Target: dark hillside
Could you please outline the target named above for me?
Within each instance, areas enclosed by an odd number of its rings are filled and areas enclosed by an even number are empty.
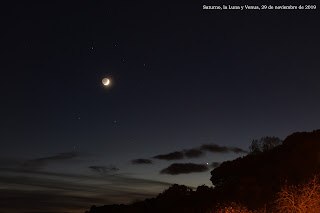
[[[314,174],[319,173],[320,169],[320,130],[316,130],[312,132],[303,132],[295,133],[287,137],[283,142],[283,144],[269,151],[254,155],[253,154],[231,161],[225,162],[211,172],[212,176],[211,181],[216,186],[216,190],[221,191],[221,199],[238,201],[250,207],[260,207],[266,203],[272,201],[282,185],[286,184],[295,184],[300,183]]]

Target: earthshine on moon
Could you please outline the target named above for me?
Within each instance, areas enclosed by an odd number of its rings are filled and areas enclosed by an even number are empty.
[[[102,81],[103,85],[108,86],[110,84],[110,80],[107,78],[103,78]]]

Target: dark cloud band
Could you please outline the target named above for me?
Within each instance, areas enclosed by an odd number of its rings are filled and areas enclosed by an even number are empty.
[[[184,158],[184,156],[183,152],[172,152],[172,153],[161,155],[154,156],[153,158],[163,160],[179,160]]]
[[[238,147],[234,147],[222,146],[215,144],[204,144],[199,148],[187,149],[187,150],[172,152],[172,153],[154,156],[153,158],[163,160],[180,160],[185,158],[199,158],[203,156],[205,151],[206,152],[223,153],[233,152],[236,153],[246,153],[248,152]]]
[[[171,175],[186,174],[198,172],[204,172],[209,170],[208,166],[202,164],[184,163],[174,163],[176,164],[172,164],[168,167],[160,171],[161,174],[169,174]]]
[[[134,164],[152,164],[152,160],[146,159],[134,159],[136,160],[132,160],[131,163]]]
[[[184,150],[184,155],[188,158],[198,158],[203,156],[204,154],[204,152],[202,150],[198,149],[191,149],[187,150]]]
[[[201,146],[200,149],[204,151],[212,152],[217,153],[225,153],[229,152],[240,153],[246,153],[248,152],[240,148],[236,147],[221,146],[216,144],[205,144]]]

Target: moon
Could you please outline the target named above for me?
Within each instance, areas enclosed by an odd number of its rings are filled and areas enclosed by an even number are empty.
[[[103,85],[107,86],[110,85],[110,80],[107,78],[103,78],[102,81]]]

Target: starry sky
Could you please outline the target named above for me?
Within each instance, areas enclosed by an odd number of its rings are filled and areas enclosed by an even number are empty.
[[[174,183],[195,187],[205,184],[211,186],[210,171],[221,163],[245,155],[252,140],[267,136],[275,136],[283,139],[295,131],[311,131],[320,127],[320,91],[319,38],[319,11],[222,11],[202,10],[203,5],[246,4],[246,1],[201,1],[165,2],[135,1],[106,1],[30,2],[6,4],[2,7],[1,59],[1,99],[0,200],[1,212],[83,212],[91,206],[118,203],[127,203],[155,196]],[[305,1],[282,1],[276,4],[305,4]],[[104,86],[101,81],[106,77],[111,80],[110,86]],[[264,1],[269,4],[276,2]]]

